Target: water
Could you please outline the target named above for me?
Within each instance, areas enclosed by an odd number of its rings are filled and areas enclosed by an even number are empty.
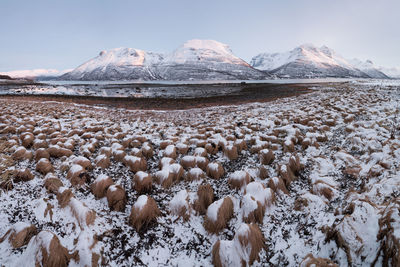
[[[253,80],[243,81],[239,80],[201,81],[46,81],[36,85],[24,85],[20,84],[6,85],[0,85],[0,94],[15,95],[54,95],[77,96],[86,96],[132,98],[194,98],[233,95],[238,95],[247,88],[264,84],[301,84],[334,83],[347,82],[370,85],[380,85],[384,86],[393,85],[400,85],[400,80],[351,79],[335,78],[325,78],[323,79],[287,79],[265,80]]]

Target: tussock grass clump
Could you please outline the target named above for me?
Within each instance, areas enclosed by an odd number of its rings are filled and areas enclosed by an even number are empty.
[[[32,180],[34,177],[30,170],[27,168],[23,169],[25,170],[15,170],[14,173],[14,182],[24,182]]]
[[[57,194],[57,199],[60,206],[62,208],[66,207],[69,203],[72,197],[73,199],[74,195],[71,190],[64,187],[60,187]]]
[[[43,158],[39,160],[36,165],[36,171],[40,172],[41,174],[46,175],[46,174],[54,171],[54,168],[50,161],[46,158]]]
[[[241,189],[241,188],[249,183],[250,183],[251,178],[249,173],[245,171],[236,171],[230,175],[228,181],[229,184],[231,188],[236,189]]]
[[[174,174],[167,169],[163,169],[159,171],[157,171],[154,175],[155,181],[163,187],[166,188],[168,188],[173,184],[174,180]]]
[[[224,174],[224,170],[222,166],[219,162],[208,163],[206,170],[207,175],[215,179],[217,179],[221,178]]]
[[[194,208],[197,212],[197,213],[201,215],[205,215],[208,207],[213,202],[214,198],[214,192],[210,184],[205,184],[207,185],[200,185],[198,188],[197,194],[197,198],[194,203]]]
[[[229,241],[223,240],[218,240],[214,245],[212,251],[212,262],[214,266],[218,267],[241,266],[250,266],[257,260],[259,260],[259,253],[263,250],[267,250],[264,237],[258,226],[254,224],[241,224],[236,233],[233,240]]]
[[[96,166],[102,168],[102,169],[106,169],[110,167],[111,163],[110,158],[105,155],[100,155],[98,156],[97,156],[95,160]]]
[[[50,155],[46,149],[44,148],[40,148],[36,150],[35,155],[35,160],[38,161],[43,158],[50,159]]]
[[[145,195],[141,195],[133,205],[129,219],[129,223],[139,232],[143,227],[146,228],[152,222],[156,221],[156,219],[161,213],[154,199]]]
[[[111,210],[120,211],[124,211],[127,200],[125,190],[119,185],[112,185],[108,187],[106,195],[107,197],[108,205]]]
[[[53,175],[50,176],[51,173],[49,173],[46,177],[44,183],[44,185],[48,193],[50,193],[57,194],[57,193],[59,190],[59,188],[64,186],[61,180],[60,180],[56,177]]]
[[[189,195],[187,191],[188,190],[181,190],[173,197],[169,204],[170,213],[177,216],[181,218],[185,221],[187,221],[190,217],[191,208],[189,202]]]
[[[217,234],[218,233],[227,226],[228,221],[233,217],[233,202],[230,196],[221,199],[216,201],[211,204],[207,209],[204,225],[205,228],[208,232]]]
[[[133,172],[144,171],[146,171],[147,167],[147,162],[144,158],[133,156],[129,156],[129,155],[124,157],[124,162],[127,167]]]
[[[26,250],[26,251],[35,255],[35,266],[58,267],[64,267],[68,266],[70,261],[74,257],[69,253],[68,249],[62,246],[57,236],[50,232],[45,230],[46,231],[41,231],[38,235],[31,239]]]
[[[225,156],[230,160],[235,160],[237,159],[239,155],[238,154],[238,150],[236,146],[232,145],[227,145],[229,146],[225,146],[224,151]]]
[[[338,265],[330,260],[331,259],[319,258],[320,257],[315,258],[311,253],[309,254],[306,255],[306,256],[300,264],[300,267],[314,267],[312,266],[321,267],[338,267]]]
[[[75,186],[81,186],[85,184],[90,182],[90,176],[88,172],[80,165],[76,164],[73,164],[69,170],[67,174],[67,179],[69,179],[72,185]]]
[[[275,156],[272,150],[266,149],[262,149],[264,150],[260,150],[259,155],[261,164],[265,165],[269,165],[270,164],[275,160]]]
[[[108,189],[110,186],[114,184],[113,180],[109,177],[107,175],[101,174],[103,175],[99,175],[92,184],[91,186],[91,190],[95,197],[99,199],[105,197]]]
[[[134,185],[134,189],[139,193],[141,193],[150,192],[152,188],[152,176],[145,172],[140,171],[136,173],[133,180]]]
[[[268,187],[270,188],[276,193],[282,192],[286,194],[289,194],[288,189],[287,189],[285,184],[283,180],[284,179],[282,179],[278,177],[272,177],[268,182]]]
[[[4,242],[5,240],[9,241],[13,248],[19,248],[25,245],[27,245],[31,238],[35,235],[36,235],[37,231],[36,227],[23,222],[19,222],[15,224],[4,234],[4,236],[0,238],[0,243]]]

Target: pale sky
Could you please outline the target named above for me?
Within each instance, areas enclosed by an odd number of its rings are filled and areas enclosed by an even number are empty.
[[[326,45],[347,58],[371,59],[376,65],[400,67],[400,0],[341,0],[337,1],[319,0],[232,0],[228,1],[216,0],[203,0],[199,1],[179,0],[140,1],[116,0],[2,0],[0,4],[0,71],[43,68],[67,69],[75,67],[95,56],[102,50],[120,47],[129,47],[158,52],[170,52],[189,39],[212,39],[228,44],[236,55],[248,61],[260,52],[284,52],[304,43],[312,43],[318,46]]]

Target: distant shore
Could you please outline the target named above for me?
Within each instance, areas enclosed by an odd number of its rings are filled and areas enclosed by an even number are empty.
[[[253,83],[240,83],[242,84],[229,85],[235,87],[224,95],[218,94],[218,90],[226,90],[226,84],[200,84],[184,85],[183,90],[199,90],[196,94],[200,93],[211,86],[213,91],[210,93],[217,93],[214,95],[207,95],[207,91],[204,91],[204,95],[200,97],[190,97],[190,95],[185,95],[181,97],[111,97],[79,95],[40,94],[4,94],[0,96],[0,99],[9,99],[25,101],[52,101],[91,105],[104,106],[120,108],[146,110],[176,110],[228,105],[236,105],[254,102],[267,102],[279,98],[300,95],[311,91],[309,88],[312,84],[283,84]],[[179,86],[175,85],[173,90],[180,91]],[[171,85],[165,85],[165,87],[171,87]],[[151,87],[152,85],[145,85]]]

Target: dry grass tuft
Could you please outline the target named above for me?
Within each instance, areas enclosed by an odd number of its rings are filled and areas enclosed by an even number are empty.
[[[123,211],[127,202],[126,193],[124,189],[119,185],[111,185],[107,190],[106,196],[107,196],[108,205],[111,210],[119,211]]]
[[[161,213],[154,199],[150,197],[143,195],[139,197],[137,202],[133,205],[129,219],[129,222],[136,230],[138,233],[143,227],[146,228],[152,222],[156,221],[156,219]],[[146,201],[142,207],[142,203],[137,203],[142,201]]]
[[[321,258],[317,257],[316,259],[311,253],[307,255],[306,256],[300,264],[300,267],[338,267],[338,265],[330,260],[329,259]]]
[[[228,222],[233,216],[233,203],[232,198],[228,196],[213,203],[208,207],[204,223],[204,227],[208,232],[217,234],[218,233],[227,226]],[[213,218],[210,217],[210,216],[212,212],[210,211],[214,209],[217,209],[217,217],[215,222]]]
[[[205,215],[208,207],[213,201],[214,197],[214,192],[210,184],[205,184],[207,185],[200,185],[198,188],[197,194],[197,198],[194,203],[194,210],[198,212],[197,213],[201,215]]]

